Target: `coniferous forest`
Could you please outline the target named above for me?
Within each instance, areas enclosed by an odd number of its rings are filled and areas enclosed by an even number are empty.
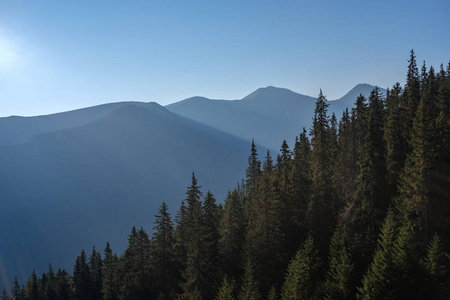
[[[55,270],[50,266],[46,273],[39,275],[33,270],[27,282],[21,283],[15,279],[10,290],[3,290],[3,299],[240,299],[450,299],[450,87],[450,63],[436,70],[424,64],[419,70],[412,50],[404,87],[397,83],[383,95],[376,87],[367,99],[361,95],[355,100],[354,107],[343,112],[342,116],[328,115],[326,98],[321,90],[318,96],[311,128],[302,130],[291,146],[284,140],[278,154],[260,153],[252,141],[245,179],[229,192],[223,204],[218,204],[212,192],[201,190],[201,179],[192,174],[192,182],[175,215],[170,215],[167,203],[162,203],[152,228],[131,228],[126,251],[120,255],[115,253],[108,243],[102,251],[94,248],[75,257],[73,270]]]

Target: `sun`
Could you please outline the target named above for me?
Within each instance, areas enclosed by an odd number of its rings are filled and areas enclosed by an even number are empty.
[[[0,37],[0,69],[3,70],[14,68],[19,62],[20,58],[17,47],[15,46],[13,42],[5,38]]]

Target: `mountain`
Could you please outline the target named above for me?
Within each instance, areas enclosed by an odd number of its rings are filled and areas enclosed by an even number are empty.
[[[120,102],[116,103],[112,103],[65,112],[48,115],[29,117],[12,116],[4,118],[0,118],[0,145],[12,145],[24,143],[29,140],[32,136],[48,132],[76,127],[87,124],[107,115],[107,114],[120,107],[132,104],[138,106],[146,105],[145,103],[139,102]]]
[[[339,119],[342,115],[342,112],[347,108],[351,109],[354,105],[356,98],[360,95],[364,95],[368,99],[371,92],[375,87],[369,84],[363,83],[365,84],[358,84],[346,94],[342,97],[337,100],[330,101],[330,110],[336,113],[336,115]],[[386,96],[386,89],[380,88],[381,93]]]
[[[82,248],[89,252],[93,244],[101,251],[108,240],[118,253],[125,249],[126,238],[132,226],[142,226],[150,231],[153,226],[154,216],[162,202],[166,200],[174,217],[194,171],[204,192],[210,189],[220,201],[243,177],[250,146],[248,142],[172,113],[155,103],[119,105],[105,116],[84,125],[37,135],[20,144],[0,146],[0,198],[2,202],[0,213],[0,248],[2,269],[0,282],[9,281],[15,274],[25,279],[34,267],[38,273],[46,270],[48,263],[71,270],[74,262],[66,260],[76,257]]]
[[[244,177],[251,139],[255,139],[261,159],[269,148],[275,156],[284,138],[291,145],[304,126],[308,130],[311,125],[315,104],[315,98],[295,93],[287,89],[267,87],[259,89],[240,100],[213,100],[201,97],[194,97],[163,107],[155,103],[129,102],[113,103],[45,116],[0,118],[0,199],[2,206],[0,213],[0,285],[7,283],[16,275],[25,280],[34,267],[38,273],[44,271],[49,263],[71,270],[74,262],[66,260],[76,257],[82,248],[89,252],[93,244],[100,251],[108,240],[115,251],[119,253],[125,249],[126,238],[132,226],[142,226],[151,231],[154,215],[162,202],[166,200],[174,217],[194,171],[204,192],[211,190],[219,201]],[[357,86],[342,98],[330,102],[330,112],[336,111],[339,117],[345,107],[351,106],[360,93],[367,97],[374,86],[364,84]]]
[[[215,100],[199,97],[194,97],[166,106],[167,109],[182,116],[199,122],[247,140],[254,138],[257,143],[277,152],[285,139],[291,146],[295,138],[301,131],[304,126],[308,131],[311,125],[315,106],[315,98],[293,92],[287,89],[271,87],[261,88],[240,100],[227,101],[223,100]],[[359,93],[368,97],[375,86],[365,84],[359,84],[343,97],[336,100],[330,101],[330,114],[334,111],[339,119],[343,111],[347,107],[351,108]]]

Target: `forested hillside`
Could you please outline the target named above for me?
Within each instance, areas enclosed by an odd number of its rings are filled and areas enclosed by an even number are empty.
[[[108,243],[104,250],[94,249],[83,250],[75,260],[73,270],[55,270],[51,267],[42,276],[32,271],[28,281],[22,284],[17,280],[3,294],[4,299],[297,299],[450,299],[449,251],[450,247],[450,64],[437,70],[423,66],[419,72],[413,51],[411,51],[405,87],[397,83],[383,95],[376,87],[368,98],[357,96],[353,109],[345,110],[339,121],[327,113],[329,104],[321,91],[316,101],[313,123],[309,130],[303,129],[290,147],[286,141],[281,145],[279,154],[259,153],[255,143],[251,144],[245,180],[229,193],[223,205],[217,203],[212,192],[201,190],[201,180],[194,175],[176,214],[170,216],[167,204],[162,202],[153,228],[131,228],[126,251],[118,256]]]

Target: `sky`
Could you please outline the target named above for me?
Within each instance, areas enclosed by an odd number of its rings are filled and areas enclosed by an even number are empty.
[[[273,86],[287,88],[299,93],[316,97],[321,88],[329,100],[340,98],[358,83],[367,83],[385,88],[390,87],[396,82],[404,83],[410,50],[414,48],[420,68],[423,60],[438,69],[441,63],[448,64],[450,56],[450,0],[393,1],[275,0],[230,0],[198,1],[194,0],[100,1],[43,1],[0,0],[0,117],[13,115],[30,116],[64,111],[111,102],[126,101],[153,101],[165,105],[193,96],[202,96],[215,99],[241,99],[260,87]]]

